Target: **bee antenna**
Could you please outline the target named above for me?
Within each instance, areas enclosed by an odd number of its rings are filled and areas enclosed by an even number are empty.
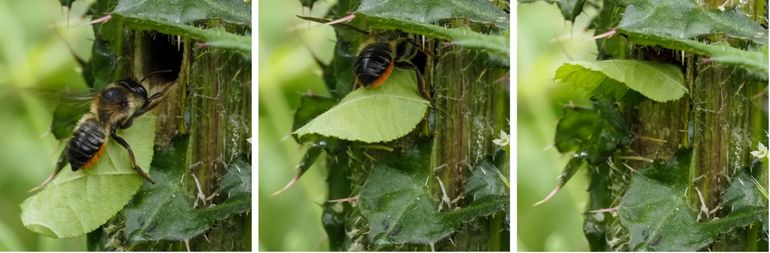
[[[144,82],[146,79],[154,75],[162,73],[169,73],[173,71],[170,69],[166,69],[168,70],[164,70],[154,71],[149,73],[142,78],[139,82],[140,83]]]

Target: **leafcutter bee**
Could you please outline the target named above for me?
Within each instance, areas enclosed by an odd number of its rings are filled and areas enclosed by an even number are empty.
[[[414,70],[417,76],[418,88],[426,98],[429,98],[425,91],[423,86],[424,80],[422,71],[412,60],[421,52],[427,55],[412,38],[405,37],[394,33],[386,33],[382,34],[376,34],[368,39],[363,45],[356,59],[353,70],[355,79],[354,82],[354,87],[376,88],[383,84],[389,77],[395,67]]]
[[[68,142],[54,169],[53,173],[39,186],[29,191],[35,191],[41,189],[51,182],[66,164],[70,164],[73,171],[91,168],[103,153],[110,138],[114,140],[128,151],[130,161],[129,165],[136,173],[152,183],[154,182],[147,173],[138,166],[133,151],[127,142],[115,133],[119,129],[128,129],[132,124],[134,119],[144,114],[157,106],[166,92],[172,85],[168,84],[158,89],[147,89],[141,84],[149,77],[158,73],[163,73],[171,71],[157,71],[149,74],[139,81],[132,78],[123,79],[110,84],[96,94],[90,104],[90,110],[82,116],[75,126],[72,137]]]

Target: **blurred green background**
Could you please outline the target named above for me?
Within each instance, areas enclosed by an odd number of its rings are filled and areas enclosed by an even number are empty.
[[[593,30],[586,31],[588,20],[585,13],[579,16],[574,24],[564,20],[557,6],[541,2],[518,5],[517,43],[517,107],[517,160],[517,211],[518,230],[517,246],[519,251],[590,251],[582,230],[582,214],[587,206],[588,196],[588,177],[585,171],[578,172],[558,194],[547,202],[536,207],[531,206],[546,196],[555,186],[559,175],[570,157],[561,154],[552,146],[556,125],[562,113],[562,106],[571,102],[588,105],[587,100],[580,98],[580,94],[554,83],[553,78],[556,70],[562,63],[572,60],[594,60],[596,56],[596,43],[591,39]]]
[[[294,15],[302,15],[323,16],[336,1],[317,1],[312,11],[301,6],[299,0],[283,0],[279,1],[259,1],[259,142],[259,162],[258,166],[259,178],[259,250],[320,251],[328,250],[328,240],[321,222],[322,209],[321,205],[326,199],[326,169],[321,165],[325,159],[324,155],[318,158],[315,165],[288,191],[274,197],[270,195],[282,188],[296,173],[296,166],[307,148],[296,143],[290,135],[294,111],[299,105],[300,94],[311,93],[329,96],[321,76],[321,68],[314,62],[313,55],[327,63],[332,59],[335,36],[332,28],[314,23],[303,21]]]
[[[47,0],[0,0],[0,75],[0,168],[0,245],[0,251],[31,251],[54,250],[59,251],[86,250],[85,236],[68,239],[54,239],[38,235],[24,228],[20,219],[20,203],[30,195],[27,191],[42,182],[51,172],[64,145],[49,132],[55,100],[43,95],[42,89],[55,90],[83,90],[85,86],[77,65],[65,41],[69,43],[79,56],[89,59],[93,35],[89,20],[82,17],[86,4],[83,0],[75,2],[71,11],[60,6],[59,1]]]

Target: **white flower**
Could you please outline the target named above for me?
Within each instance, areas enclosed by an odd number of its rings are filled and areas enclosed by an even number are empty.
[[[755,156],[755,157],[760,159],[767,156],[768,154],[768,149],[762,142],[758,143],[758,150],[756,151],[751,151],[751,155]]]
[[[494,139],[493,142],[495,144],[502,147],[509,145],[509,137],[507,133],[502,130],[500,132],[500,136],[498,139]]]

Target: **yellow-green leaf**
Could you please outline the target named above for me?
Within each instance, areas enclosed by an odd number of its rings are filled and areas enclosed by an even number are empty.
[[[26,199],[21,205],[21,220],[25,227],[32,231],[51,237],[62,238],[78,236],[94,230],[103,224],[125,206],[140,187],[145,180],[130,167],[128,152],[116,142],[110,140],[107,145],[105,153],[92,168],[73,172],[68,165],[62,169],[57,178],[41,191]],[[118,131],[118,135],[123,137],[129,144],[134,152],[139,166],[148,172],[152,160],[155,131],[155,123],[156,117],[149,114],[136,119],[132,127],[123,131]]]
[[[354,141],[360,141],[369,143],[390,141],[404,136],[411,132],[423,118],[430,103],[418,94],[416,77],[413,70],[395,69],[389,79],[381,87],[369,89],[361,88],[350,93],[335,106],[314,119],[294,132],[299,137],[308,134],[316,134]]]
[[[581,61],[570,62],[563,65],[557,70],[555,79],[561,83],[570,84],[590,92],[604,92],[594,90],[609,79],[619,82],[649,98],[658,102],[664,102],[679,99],[688,91],[684,84],[684,78],[680,69],[675,66],[661,63],[632,60],[609,60],[597,62]]]

